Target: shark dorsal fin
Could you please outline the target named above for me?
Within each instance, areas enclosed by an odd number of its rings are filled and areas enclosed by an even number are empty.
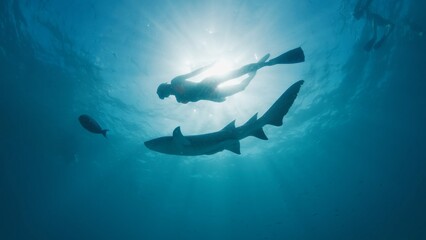
[[[257,120],[257,115],[259,113],[254,114],[244,125],[247,125],[255,123]]]
[[[234,120],[231,122],[222,129],[221,131],[233,131],[235,128],[235,120]]]
[[[188,139],[184,137],[182,133],[181,134],[181,130],[180,127],[176,127],[173,132],[173,141],[174,141],[179,144],[184,145],[189,145],[190,143]]]
[[[240,149],[240,142],[237,140],[233,141],[229,141],[231,142],[225,147],[225,149],[237,154],[241,154]]]

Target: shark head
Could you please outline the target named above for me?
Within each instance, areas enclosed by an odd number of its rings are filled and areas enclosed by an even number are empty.
[[[151,150],[162,153],[168,154],[172,154],[176,151],[174,151],[173,142],[173,138],[171,137],[162,137],[154,139],[144,142],[144,145]]]
[[[154,139],[147,141],[144,143],[146,147],[154,151],[160,152],[161,153],[179,155],[184,155],[185,149],[186,147],[190,146],[190,142],[183,136],[181,132],[180,127],[177,127],[173,132],[173,136],[162,137]]]

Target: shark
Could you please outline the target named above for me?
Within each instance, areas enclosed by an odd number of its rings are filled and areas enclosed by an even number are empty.
[[[240,140],[245,138],[251,136],[264,140],[268,140],[268,138],[263,130],[264,125],[282,126],[284,117],[288,112],[295,100],[304,81],[300,80],[290,86],[260,118],[257,117],[258,113],[254,114],[246,123],[238,127],[235,126],[235,119],[222,129],[218,131],[205,134],[184,136],[181,131],[180,126],[176,127],[173,132],[172,136],[166,136],[157,138],[144,142],[145,146],[149,149],[160,153],[184,156],[211,155],[222,151],[227,150],[237,154],[241,154],[240,147]]]

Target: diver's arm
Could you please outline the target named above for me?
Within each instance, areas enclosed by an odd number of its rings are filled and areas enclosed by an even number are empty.
[[[183,104],[187,104],[189,101],[188,100],[184,100],[177,97],[176,96],[176,101]]]
[[[256,76],[256,72],[252,72],[250,73],[249,73],[248,77],[243,80],[238,84],[230,86],[228,86],[218,89],[216,89],[216,92],[215,97],[217,99],[212,101],[219,101],[217,102],[224,101],[226,97],[230,96],[242,91],[248,86],[252,79]]]
[[[193,71],[187,74],[181,75],[176,78],[180,78],[187,79],[197,75],[205,71],[213,65],[215,63],[212,63],[206,66],[204,66]]]

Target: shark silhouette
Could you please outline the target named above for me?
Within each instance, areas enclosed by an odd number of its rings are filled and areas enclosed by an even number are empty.
[[[282,126],[283,122],[283,118],[287,113],[292,105],[304,81],[300,80],[288,88],[268,110],[263,116],[257,119],[257,113],[244,124],[239,127],[235,127],[235,120],[230,123],[219,131],[201,135],[183,136],[179,126],[173,130],[173,136],[162,137],[150,140],[144,143],[146,147],[154,151],[167,154],[188,156],[205,155],[215,154],[224,150],[228,150],[237,154],[241,154],[240,149],[240,140],[249,136],[253,136],[267,141],[268,139],[263,130],[264,125]]]

